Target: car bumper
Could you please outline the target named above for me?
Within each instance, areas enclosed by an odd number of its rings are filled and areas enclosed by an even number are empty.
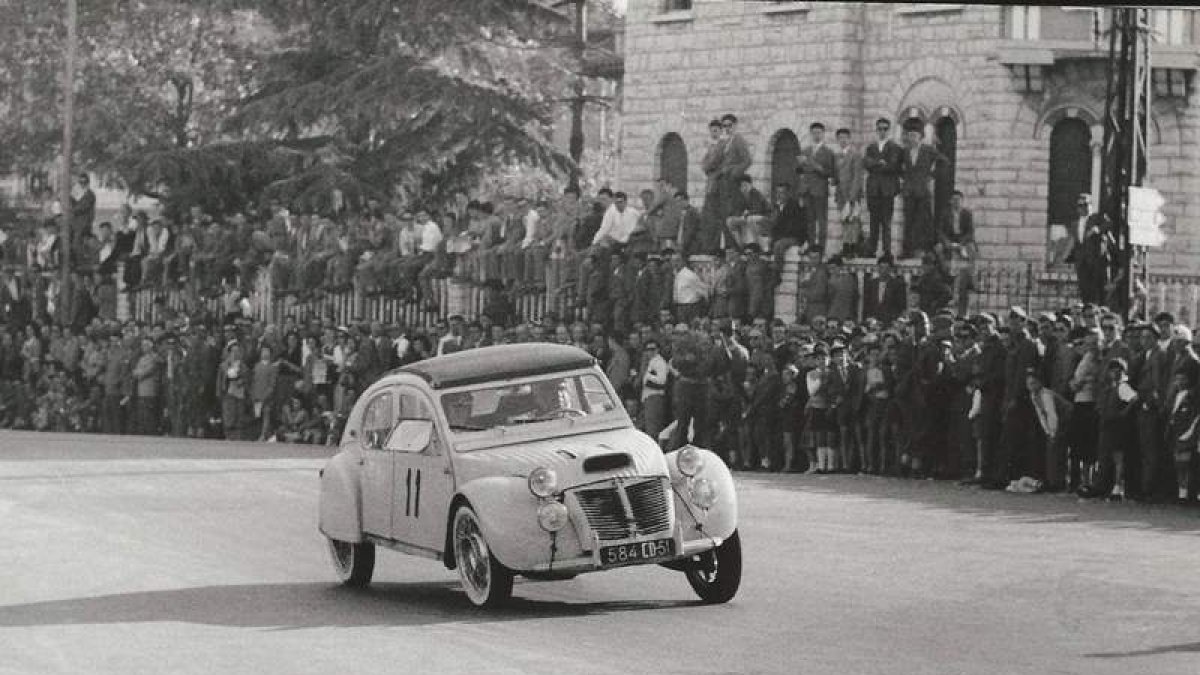
[[[587,554],[580,556],[536,564],[530,572],[550,574],[559,573],[580,573],[643,565],[655,565],[685,559],[719,547],[723,542],[720,538],[708,537],[683,541],[677,532],[675,537],[676,543],[675,550],[681,553],[670,558],[659,559],[616,566],[607,566],[601,563],[599,547]],[[604,542],[608,544],[623,543],[625,542]]]

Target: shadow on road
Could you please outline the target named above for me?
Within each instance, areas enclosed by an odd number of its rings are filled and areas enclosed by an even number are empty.
[[[662,601],[578,603],[524,599],[518,596],[501,610],[485,611],[472,607],[456,582],[427,582],[423,583],[379,583],[366,590],[354,590],[327,583],[293,583],[199,587],[171,590],[138,592],[15,605],[0,606],[0,627],[163,622],[178,622],[221,626],[286,630],[325,627],[420,626],[451,622],[464,623],[589,616],[696,605],[700,601]]]
[[[1200,653],[1200,642],[1186,644],[1170,645],[1142,650],[1123,652],[1115,652],[1086,654],[1085,657],[1092,658],[1110,659],[1117,658],[1126,658],[1148,656],[1153,656],[1172,653]]]
[[[880,500],[897,500],[917,503],[931,509],[946,509],[966,514],[991,516],[1035,524],[1096,524],[1107,527],[1200,534],[1200,509],[1179,506],[1172,504],[1110,503],[1099,500],[1083,500],[1068,494],[1013,494],[1001,491],[987,491],[946,481],[924,481],[870,476],[737,473],[737,481],[761,487]]]

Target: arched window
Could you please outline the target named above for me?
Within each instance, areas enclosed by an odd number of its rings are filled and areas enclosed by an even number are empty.
[[[951,116],[943,116],[934,123],[934,136],[938,150],[948,159],[948,164],[936,171],[935,180],[934,208],[935,222],[938,227],[945,227],[949,212],[950,199],[955,187],[957,132],[957,124]]]
[[[763,194],[770,194],[776,184],[785,183],[795,189],[798,181],[796,170],[798,163],[797,159],[800,151],[799,141],[795,133],[788,129],[782,129],[776,133],[772,142],[771,175],[771,184]]]
[[[665,177],[678,190],[688,191],[688,159],[686,146],[682,138],[677,133],[671,132],[662,137],[659,164],[659,177]]]
[[[1050,135],[1049,147],[1048,208],[1047,220],[1048,226],[1063,225],[1068,235],[1073,235],[1077,209],[1078,194],[1090,192],[1092,172],[1091,132],[1087,123],[1076,117],[1066,117],[1056,123]]]

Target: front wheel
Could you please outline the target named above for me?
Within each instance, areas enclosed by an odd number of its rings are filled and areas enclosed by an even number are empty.
[[[347,586],[357,588],[366,587],[370,582],[373,572],[375,557],[375,546],[369,542],[353,543],[329,538],[328,543],[331,556],[335,571],[340,581]]]
[[[513,574],[493,556],[485,540],[477,518],[472,509],[464,504],[455,514],[453,528],[453,544],[456,567],[468,598],[477,606],[492,608],[502,605],[511,597],[513,585]]]
[[[710,604],[726,603],[735,596],[739,588],[742,569],[742,557],[739,533],[735,531],[718,547],[694,557],[685,568],[685,574],[690,585],[703,602]]]

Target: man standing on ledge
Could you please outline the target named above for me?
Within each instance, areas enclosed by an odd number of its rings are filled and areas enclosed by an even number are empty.
[[[932,146],[922,143],[923,127],[919,119],[910,119],[905,125],[902,171],[904,208],[904,229],[903,256],[907,258],[931,251],[936,240],[933,224],[932,195],[931,182],[937,169],[948,161],[945,156]]]
[[[870,227],[866,253],[870,257],[876,255],[877,247],[882,235],[882,256],[891,255],[891,228],[895,197],[899,190],[899,180],[903,158],[903,150],[889,138],[891,123],[887,118],[881,118],[876,121],[877,140],[866,147],[864,153],[863,166],[867,174],[866,185],[866,197],[870,220]]]
[[[826,245],[828,214],[829,183],[831,179],[836,181],[835,158],[832,150],[823,143],[825,128],[821,122],[814,122],[810,127],[811,144],[801,150],[796,171],[799,175],[799,190],[810,217],[810,226],[809,241],[814,249],[823,252]]]

